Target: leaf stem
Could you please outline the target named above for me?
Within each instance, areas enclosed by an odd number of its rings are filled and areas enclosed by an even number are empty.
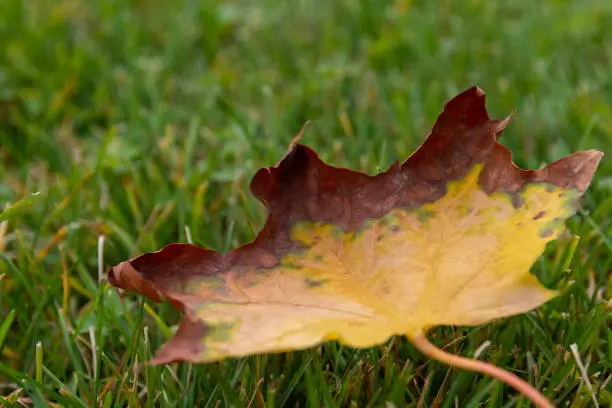
[[[416,348],[428,357],[452,366],[458,367],[463,369],[477,372],[488,375],[501,381],[514,388],[530,400],[537,408],[556,408],[541,393],[527,382],[515,375],[497,366],[481,361],[471,359],[448,353],[438,348],[430,342],[422,332],[407,333],[408,337]]]

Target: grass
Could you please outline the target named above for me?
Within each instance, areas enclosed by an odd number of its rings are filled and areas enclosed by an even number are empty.
[[[451,369],[426,359],[400,337],[374,349],[354,350],[331,342],[308,351],[231,360],[219,364],[152,366],[143,365],[170,335],[180,317],[166,305],[153,305],[134,295],[121,296],[101,277],[108,267],[137,254],[190,238],[197,244],[223,252],[253,238],[265,219],[263,208],[248,192],[248,182],[256,169],[276,163],[306,119],[313,120],[303,141],[318,150],[326,161],[372,173],[409,154],[423,139],[446,100],[476,83],[488,92],[488,107],[496,118],[519,110],[503,138],[520,166],[533,168],[585,147],[612,153],[612,3],[605,0],[492,2],[483,0],[449,1],[277,1],[110,0],[102,2],[31,0],[5,0],[0,3],[0,203],[12,203],[39,191],[27,204],[12,211],[0,228],[0,405],[136,407],[298,406],[303,407],[526,407],[526,401],[488,377]],[[561,296],[536,311],[475,328],[440,328],[431,332],[431,340],[448,351],[493,362],[529,380],[561,407],[612,406],[612,288],[612,162],[605,157],[579,212],[569,223],[569,235],[550,246],[532,270],[547,284],[571,283]]]

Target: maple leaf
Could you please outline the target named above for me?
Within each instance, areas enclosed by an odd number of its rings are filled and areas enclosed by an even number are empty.
[[[594,150],[578,152],[539,170],[521,170],[513,164],[509,150],[496,142],[509,120],[492,120],[486,111],[484,93],[474,86],[448,102],[423,145],[402,164],[394,163],[387,171],[374,176],[327,165],[309,148],[295,142],[277,166],[259,170],[251,182],[251,192],[265,204],[270,214],[255,240],[224,255],[189,244],[172,244],[159,251],[145,254],[117,265],[109,271],[109,281],[120,288],[138,292],[156,301],[166,298],[185,315],[174,337],[159,350],[152,363],[181,361],[208,362],[230,357],[307,348],[332,338],[353,347],[370,347],[381,343],[393,335],[407,335],[420,350],[441,361],[490,374],[512,384],[542,406],[550,406],[537,392],[513,375],[484,363],[446,354],[426,341],[424,332],[436,325],[476,325],[537,308],[557,293],[542,286],[529,270],[546,245],[563,231],[565,220],[574,214],[603,154]]]

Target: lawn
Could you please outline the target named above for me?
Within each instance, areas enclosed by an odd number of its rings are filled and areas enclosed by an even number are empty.
[[[306,119],[312,121],[302,142],[316,149],[325,161],[373,174],[408,156],[424,139],[446,100],[475,84],[487,91],[489,113],[498,118],[518,112],[500,140],[513,151],[518,166],[535,168],[583,148],[612,153],[612,3],[606,0],[491,1],[257,0],[161,0],[105,1],[3,0],[0,5],[0,202],[3,206],[28,196],[32,204],[10,214],[0,228],[0,404],[78,407],[277,407],[525,407],[529,404],[513,390],[483,375],[453,369],[428,360],[401,337],[371,349],[356,350],[331,342],[311,350],[230,360],[218,364],[150,366],[144,364],[171,335],[181,317],[170,306],[153,304],[134,294],[119,295],[104,277],[107,269],[121,261],[173,242],[187,242],[224,252],[254,238],[265,218],[264,207],[249,193],[249,180],[258,168],[276,164]],[[606,155],[565,236],[549,246],[532,270],[546,286],[566,288],[562,295],[533,312],[474,328],[440,328],[430,331],[430,340],[447,351],[494,363],[531,382],[559,407],[612,406],[612,162]]]

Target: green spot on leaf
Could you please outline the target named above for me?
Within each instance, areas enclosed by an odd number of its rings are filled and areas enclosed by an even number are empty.
[[[427,209],[419,209],[417,210],[416,210],[415,214],[420,222],[423,223],[427,223],[428,220],[436,215],[435,211],[434,211]]]
[[[307,278],[305,280],[304,278],[304,283],[310,288],[315,288],[323,285],[329,281],[330,280],[325,279],[319,280]]]

